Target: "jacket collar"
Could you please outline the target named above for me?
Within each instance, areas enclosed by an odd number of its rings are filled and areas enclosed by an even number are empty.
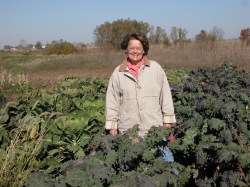
[[[124,72],[126,70],[127,66],[126,64],[127,60],[126,58],[120,66],[119,70],[120,72]],[[150,67],[150,60],[148,58],[144,57],[143,56],[144,60],[144,65]]]

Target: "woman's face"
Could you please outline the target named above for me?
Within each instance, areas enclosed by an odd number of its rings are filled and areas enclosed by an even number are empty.
[[[127,52],[129,60],[130,58],[131,63],[136,63],[140,62],[143,56],[144,50],[143,52],[143,47],[140,41],[135,39],[133,39],[128,42]]]

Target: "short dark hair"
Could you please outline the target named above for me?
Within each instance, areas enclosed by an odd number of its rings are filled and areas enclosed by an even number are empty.
[[[129,41],[133,39],[138,40],[140,41],[143,47],[144,53],[144,55],[147,55],[148,53],[149,47],[149,43],[147,38],[145,34],[141,33],[134,33],[130,34],[126,34],[122,41],[120,47],[121,45],[121,49],[126,50],[128,46]]]

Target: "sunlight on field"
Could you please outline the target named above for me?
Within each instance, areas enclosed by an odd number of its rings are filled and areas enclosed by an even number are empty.
[[[45,55],[41,52],[0,52],[0,69],[12,74],[26,74],[32,84],[53,84],[59,81],[61,81],[68,77],[85,77],[102,78],[110,76],[114,68],[122,62],[126,57],[123,51],[104,48],[80,48],[76,54],[66,55]],[[250,47],[243,46],[239,40],[229,40],[225,41],[221,41],[202,43],[184,43],[176,45],[173,45],[169,47],[157,45],[151,45],[148,56],[147,57],[160,63],[166,71],[173,69],[194,69],[198,67],[217,67],[225,62],[231,63],[241,69],[250,70]]]

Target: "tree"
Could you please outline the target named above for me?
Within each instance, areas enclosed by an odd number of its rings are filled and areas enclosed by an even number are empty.
[[[203,42],[207,40],[208,34],[206,30],[201,30],[199,34],[195,35],[195,40],[198,42]]]
[[[42,43],[39,41],[37,41],[36,45],[35,43],[35,48],[38,49],[42,49]]]
[[[187,36],[188,31],[186,29],[178,28],[174,26],[171,28],[171,32],[170,35],[172,40],[174,44],[177,44],[178,42],[182,42],[187,40],[186,36]]]
[[[224,35],[224,33],[223,29],[219,28],[216,26],[214,26],[212,30],[211,30],[209,34],[213,39],[214,37],[214,40],[222,40]]]
[[[214,42],[216,40],[216,36],[212,35],[206,32],[208,31],[204,30],[201,30],[199,34],[195,35],[195,38],[196,42]]]
[[[246,29],[242,29],[240,33],[240,37],[239,37],[242,42],[242,44],[246,45],[246,46],[250,45],[250,28],[244,28]]]
[[[18,46],[17,47],[17,48],[22,49],[28,48],[27,47],[27,42],[23,39],[21,39]]]
[[[156,44],[161,44],[170,45],[170,42],[168,37],[166,31],[159,26],[155,27],[157,28],[155,30],[153,26],[151,26],[149,38],[149,41]]]
[[[32,44],[27,44],[27,48],[30,49],[31,49],[35,46]]]
[[[201,30],[199,34],[195,35],[195,38],[196,42],[214,42],[214,41],[223,39],[224,32],[223,31],[223,30],[215,26],[209,33],[205,30]]]
[[[125,35],[125,34],[135,32],[139,32],[143,33],[147,35],[150,30],[149,24],[145,22],[139,22],[135,20],[125,19],[127,20],[119,19],[118,20],[111,22],[113,23],[106,22],[95,28],[93,33],[95,40],[95,44],[102,45],[106,45],[104,46],[110,45],[116,48],[119,48],[120,46],[121,41]]]
[[[100,25],[99,27],[98,25],[94,31],[95,43],[99,45],[104,45],[106,46],[110,44],[111,43],[112,35],[112,27],[111,23],[107,22],[104,22],[106,23]]]
[[[4,45],[4,50],[9,50],[14,47],[10,45]]]

